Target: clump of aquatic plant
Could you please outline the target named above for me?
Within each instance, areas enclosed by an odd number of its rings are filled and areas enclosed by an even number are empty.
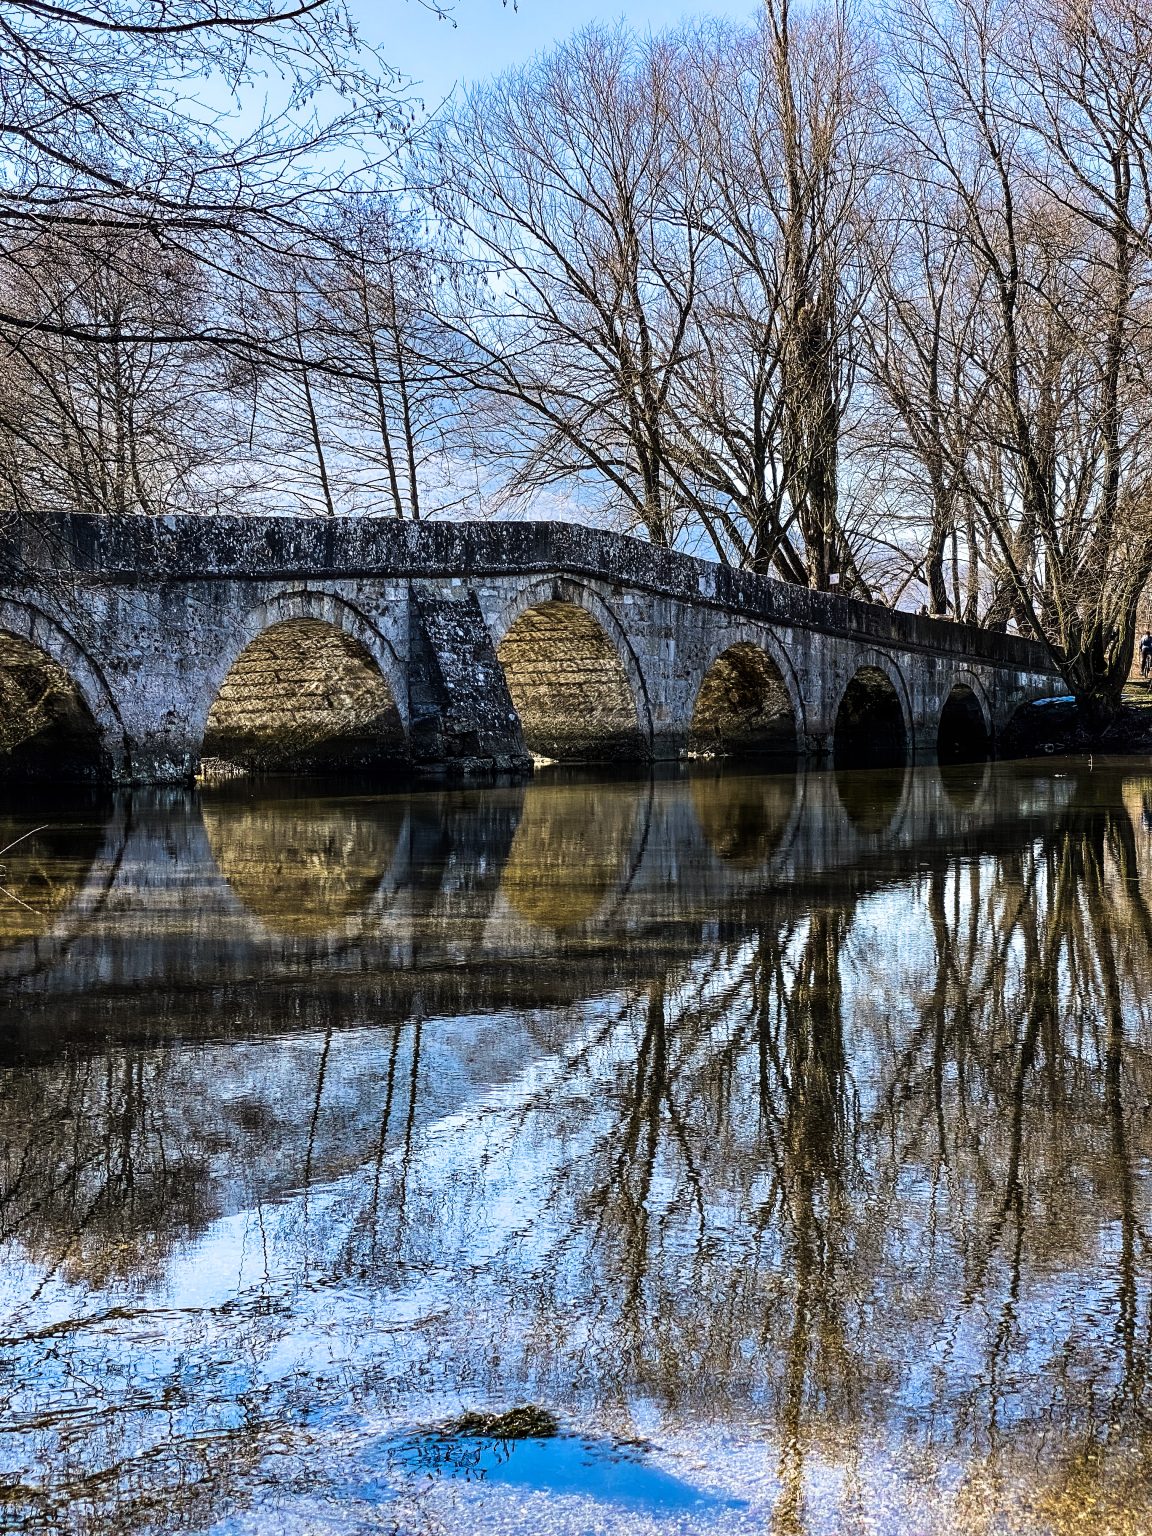
[[[555,1416],[547,1410],[533,1405],[524,1405],[499,1413],[468,1412],[444,1426],[444,1434],[464,1437],[480,1437],[498,1439],[534,1439],[551,1438],[559,1435],[559,1423]]]

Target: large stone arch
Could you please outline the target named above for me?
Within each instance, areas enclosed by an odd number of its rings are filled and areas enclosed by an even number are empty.
[[[95,726],[104,773],[116,781],[130,777],[131,765],[127,732],[111,689],[100,668],[73,636],[46,613],[33,605],[0,599],[0,635],[6,634],[33,647],[66,675]]]
[[[591,619],[605,639],[627,689],[635,716],[635,728],[641,756],[652,754],[653,724],[648,686],[633,646],[624,626],[610,605],[590,585],[565,577],[548,577],[527,582],[497,611],[486,616],[497,654],[504,668],[509,690],[518,709],[516,678],[510,674],[507,643],[521,621],[533,610],[559,610],[565,607],[580,611]]]
[[[902,671],[890,654],[877,648],[862,647],[850,653],[849,664],[844,670],[829,716],[834,761],[836,754],[836,735],[842,710],[853,686],[861,679],[861,674],[878,673],[890,683],[899,707],[904,736],[906,759],[911,762],[915,749],[915,723],[910,691]]]
[[[727,652],[746,647],[762,652],[771,664],[786,692],[792,716],[796,752],[804,751],[808,738],[808,712],[794,667],[786,651],[772,632],[754,624],[743,624],[726,627],[712,642],[694,679],[691,698],[690,737],[702,690],[717,663]]]
[[[297,625],[300,631],[313,630],[318,638],[333,636],[340,640],[339,652],[363,664],[365,675],[379,679],[379,700],[391,719],[389,755],[398,758],[406,753],[408,703],[406,674],[388,641],[361,611],[338,594],[323,589],[305,588],[287,590],[267,599],[246,613],[233,631],[228,645],[205,672],[200,704],[197,738],[211,750],[218,705],[229,683],[254,648]]]

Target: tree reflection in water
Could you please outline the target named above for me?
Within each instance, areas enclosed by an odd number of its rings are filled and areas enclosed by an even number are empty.
[[[747,1501],[751,1519],[789,1536],[829,1530],[1138,1531],[1149,1519],[1149,1160],[1152,1153],[1152,830],[1142,812],[1152,780],[1066,764],[1059,802],[1020,769],[981,770],[981,798],[1001,808],[979,832],[912,841],[880,871],[776,863],[794,796],[749,780],[750,810],[727,780],[709,803],[707,780],[606,791],[605,841],[591,876],[576,858],[567,897],[564,848],[587,849],[596,795],[586,787],[529,803],[517,838],[501,805],[502,882],[486,875],[488,970],[541,931],[575,975],[590,925],[608,911],[647,966],[623,981],[599,948],[573,999],[544,1011],[492,997],[476,1013],[427,1007],[438,972],[414,970],[404,1009],[348,1017],[267,1038],[90,1041],[9,1057],[0,1102],[0,1220],[9,1258],[0,1380],[10,1396],[2,1448],[13,1518],[102,1530],[209,1525],[235,1507],[267,1510],[288,1498],[381,1507],[385,1432],[480,1406],[541,1402],[587,1433],[651,1437],[677,1470],[704,1456],[703,1482]],[[688,920],[685,893],[651,880],[647,926],[610,889],[645,890],[645,858],[697,879],[704,854],[652,843],[701,833],[742,881],[761,850],[765,877],[712,919]],[[421,941],[430,952],[438,890],[449,928],[458,910],[461,802],[421,873]],[[478,1506],[402,1485],[398,1529],[474,1528]],[[715,843],[722,806],[740,841]],[[835,804],[809,785],[805,805]]]

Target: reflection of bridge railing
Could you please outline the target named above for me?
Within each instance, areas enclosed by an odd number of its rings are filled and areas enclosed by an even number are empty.
[[[621,976],[645,975],[645,945],[687,947],[718,918],[736,921],[766,900],[801,903],[814,890],[829,890],[848,873],[854,889],[892,879],[947,851],[994,851],[1001,827],[1017,840],[1023,823],[1049,816],[1074,795],[1075,779],[1032,778],[1026,771],[982,765],[969,769],[751,776],[702,773],[592,785],[544,780],[494,791],[344,797],[148,794],[122,802],[106,825],[103,845],[69,901],[44,916],[41,930],[0,946],[0,981],[23,995],[91,995],[169,983],[181,992],[257,979],[364,978],[406,993],[455,972],[454,987],[512,995],[518,986],[501,968],[524,967],[523,980],[548,994],[580,992],[579,971],[594,990]],[[545,957],[559,962],[550,973],[538,967]]]

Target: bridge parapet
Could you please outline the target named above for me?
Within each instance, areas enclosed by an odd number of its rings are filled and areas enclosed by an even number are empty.
[[[315,518],[223,515],[199,517],[115,518],[76,515],[62,522],[49,541],[39,538],[23,546],[24,563],[46,570],[71,570],[76,577],[122,583],[223,580],[231,577],[347,579],[387,576],[407,580],[455,578],[469,583],[483,577],[555,572],[589,577],[639,591],[737,612],[764,622],[1039,672],[1052,670],[1044,647],[1034,640],[910,613],[810,589],[658,547],[646,541],[582,525],[550,522],[406,522],[380,517]]]

